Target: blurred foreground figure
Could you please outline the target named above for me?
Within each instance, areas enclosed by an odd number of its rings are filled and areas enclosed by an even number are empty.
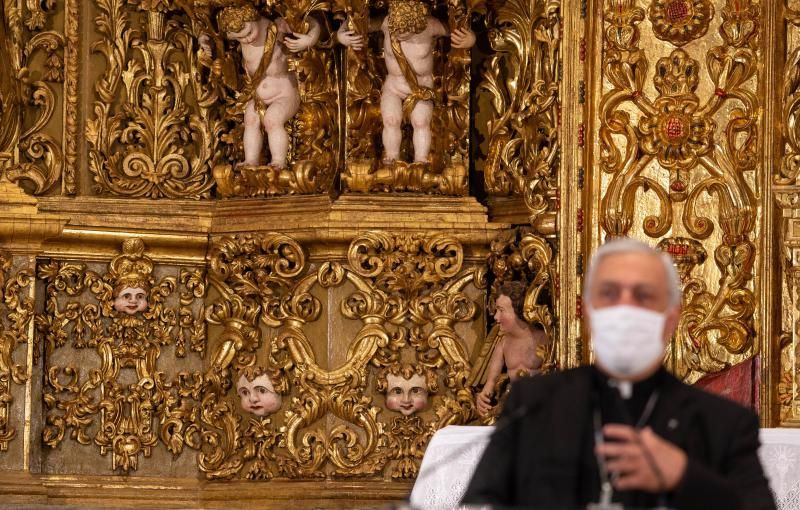
[[[596,364],[541,377],[521,379],[512,388],[501,419],[463,499],[463,503],[546,509],[585,508],[594,502],[600,510],[615,502],[631,508],[666,507],[680,509],[760,510],[776,508],[758,457],[758,419],[754,413],[731,402],[684,384],[662,369],[664,351],[679,322],[681,297],[679,278],[669,257],[636,240],[622,239],[606,243],[595,254],[585,280],[584,301]]]

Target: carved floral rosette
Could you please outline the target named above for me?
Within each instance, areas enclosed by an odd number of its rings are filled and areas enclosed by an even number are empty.
[[[216,240],[211,255],[210,281],[218,296],[206,311],[209,321],[224,328],[213,343],[203,406],[203,424],[206,443],[200,457],[200,468],[211,478],[243,477],[253,479],[377,476],[388,471],[395,478],[415,477],[427,439],[442,425],[468,422],[472,416],[472,396],[465,384],[469,364],[462,340],[454,329],[457,323],[469,322],[476,316],[477,304],[463,292],[466,286],[482,286],[482,271],[462,268],[463,250],[457,241],[442,235],[395,235],[370,231],[351,241],[346,264],[329,260],[315,267],[307,263],[304,249],[288,236],[272,233],[231,236]],[[374,393],[380,370],[403,360],[431,371],[445,389],[433,399],[432,411],[412,416],[392,416]],[[260,419],[235,411],[232,376],[246,366],[265,366],[277,375],[276,391],[289,396],[280,412]],[[343,324],[335,331],[354,331],[343,360],[332,366],[316,340],[321,317],[333,316]]]
[[[101,273],[78,261],[52,259],[40,263],[37,275],[46,285],[45,311],[36,316],[37,335],[44,344],[44,393],[45,421],[42,438],[45,445],[55,449],[68,437],[82,445],[94,444],[103,456],[111,452],[111,469],[129,472],[138,469],[140,457],[149,457],[160,444],[176,457],[187,446],[198,449],[200,438],[195,415],[203,383],[202,372],[189,370],[170,373],[164,369],[191,355],[196,365],[206,350],[205,325],[200,312],[200,304],[205,294],[204,274],[201,268],[171,269],[178,274],[156,278],[155,274],[163,272],[145,253],[145,246],[139,238],[130,238],[123,245],[123,252],[111,261],[108,272]],[[115,285],[143,275],[150,280],[141,284],[148,289],[148,309],[132,316],[113,309]],[[94,361],[77,365],[75,359],[90,359]]]

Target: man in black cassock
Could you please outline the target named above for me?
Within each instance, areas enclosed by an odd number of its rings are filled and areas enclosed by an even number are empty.
[[[636,240],[622,239],[605,243],[594,256],[585,280],[584,301],[596,364],[545,376],[522,379],[512,387],[502,416],[461,503],[525,508],[564,509],[584,508],[591,503],[620,503],[626,508],[669,507],[683,510],[694,509],[756,510],[776,508],[757,454],[759,445],[757,416],[748,409],[680,382],[662,368],[664,350],[679,323],[681,295],[679,279],[669,257]]]

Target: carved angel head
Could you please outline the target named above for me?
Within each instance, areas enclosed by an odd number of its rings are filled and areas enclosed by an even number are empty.
[[[240,375],[237,384],[237,393],[240,398],[240,403],[242,410],[260,417],[266,416],[279,410],[282,404],[282,398],[276,389],[269,371],[262,367],[247,367],[240,371]]]
[[[124,287],[119,291],[114,300],[114,308],[116,311],[126,313],[130,315],[145,311],[148,307],[147,293],[143,288],[137,287]]]
[[[131,315],[145,311],[148,307],[148,298],[152,283],[152,273],[154,265],[151,259],[144,254],[144,242],[138,238],[131,238],[124,241],[122,253],[113,259],[110,264],[109,276],[114,285],[112,295],[114,299],[114,310]]]
[[[405,416],[409,416],[427,407],[429,393],[435,393],[438,389],[436,376],[430,369],[426,369],[419,365],[414,366],[406,364],[402,366],[397,362],[379,373],[376,389],[381,392],[385,392],[386,398],[386,408],[399,412]]]

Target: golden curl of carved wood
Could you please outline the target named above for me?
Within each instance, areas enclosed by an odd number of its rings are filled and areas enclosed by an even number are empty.
[[[61,179],[63,162],[62,143],[47,132],[56,110],[56,93],[51,84],[64,82],[63,57],[60,53],[64,46],[63,36],[52,30],[43,30],[54,12],[52,3],[44,7],[29,2],[27,14],[24,19],[21,10],[9,2],[0,8],[0,76],[0,121],[0,162],[11,160],[4,171],[7,178],[13,182],[26,182],[33,186],[33,194],[42,194],[50,190]],[[30,72],[29,66],[35,59],[43,56],[46,60],[45,69],[39,80],[24,79]],[[22,122],[23,114],[31,119],[23,130]],[[15,148],[19,156],[12,159],[10,152]],[[26,108],[27,103],[35,107],[35,114]],[[65,135],[69,137],[75,131],[68,129]],[[43,50],[47,55],[38,55]],[[25,29],[32,33],[26,35]]]
[[[489,194],[497,196],[525,196],[535,216],[547,209],[547,201],[538,198],[555,189],[561,142],[558,135],[558,98],[560,54],[560,2],[537,0],[511,0],[489,11],[489,40],[494,53],[486,62],[479,89],[486,94],[492,108],[489,124],[488,150],[484,171],[486,189]]]

